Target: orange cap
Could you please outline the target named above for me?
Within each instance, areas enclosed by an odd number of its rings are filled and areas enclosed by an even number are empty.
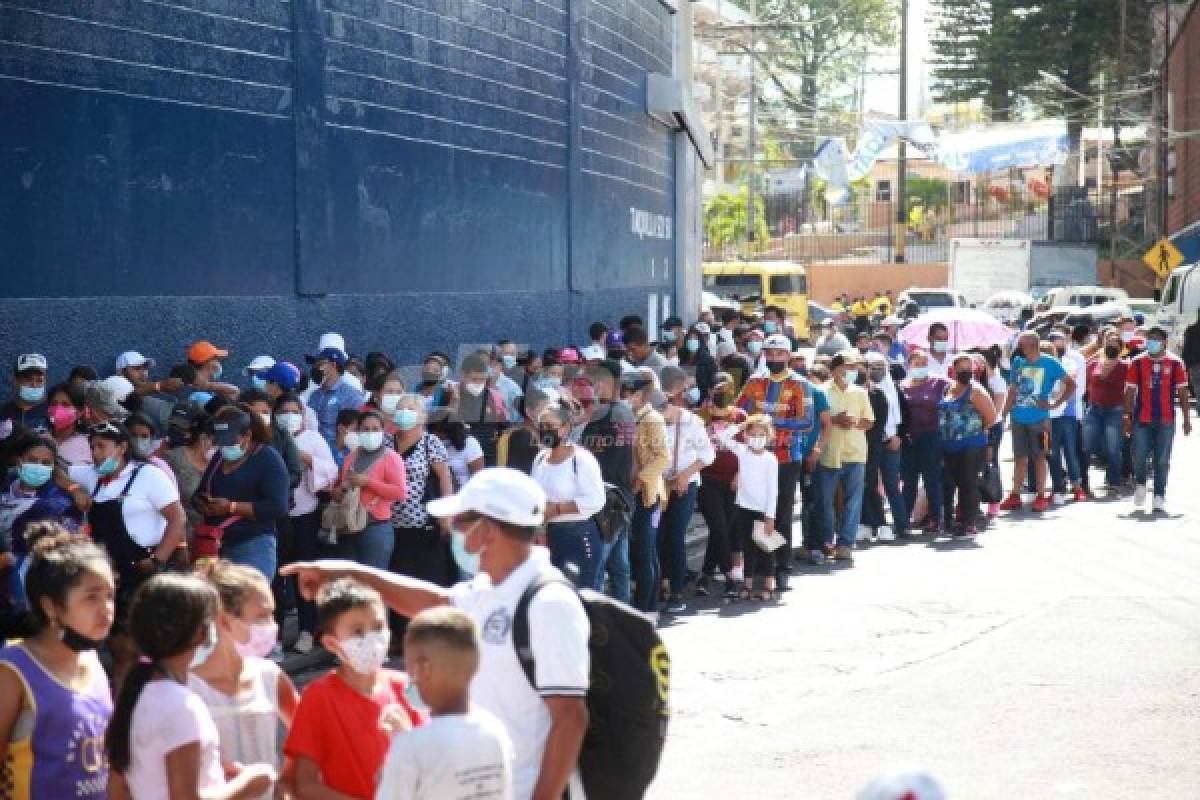
[[[207,341],[198,341],[189,348],[187,357],[189,362],[195,365],[201,365],[215,358],[223,358],[228,356],[228,351],[216,347],[211,343]]]

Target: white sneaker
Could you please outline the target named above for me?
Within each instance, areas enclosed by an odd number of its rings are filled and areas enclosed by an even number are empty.
[[[1165,497],[1160,495],[1154,495],[1152,502],[1152,508],[1154,512],[1165,512]]]
[[[863,544],[875,541],[876,539],[876,534],[874,529],[869,526],[859,524],[856,541]]]
[[[1146,499],[1147,490],[1145,484],[1137,484],[1135,487],[1134,499],[1133,501],[1135,508],[1140,508],[1144,506]]]
[[[314,644],[314,640],[312,634],[308,632],[301,632],[292,649],[301,654],[308,654],[313,650]]]
[[[896,540],[896,536],[891,526],[883,525],[878,528],[877,531],[878,539],[882,542],[893,542]]]
[[[1061,506],[1065,505],[1065,496],[1061,493],[1054,493],[1052,496],[1052,504],[1055,506]]]

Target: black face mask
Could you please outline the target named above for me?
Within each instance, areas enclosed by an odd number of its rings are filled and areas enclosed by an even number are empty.
[[[956,380],[960,383],[965,384],[971,383],[974,374],[969,370],[960,370],[955,373]]]
[[[780,374],[788,369],[788,361],[767,361],[766,365],[769,371],[773,374]]]
[[[857,385],[863,385],[866,381],[866,377],[864,373],[860,371],[856,371],[852,373],[852,382]]]
[[[727,408],[730,404],[730,399],[729,395],[723,392],[721,392],[714,395],[712,399],[713,405],[719,408]]]
[[[311,380],[318,386],[322,384],[324,380],[324,371],[322,367],[313,366],[310,372]]]
[[[1104,349],[1105,356],[1111,359],[1113,358],[1117,358],[1120,352],[1120,347],[1115,345],[1107,345]]]
[[[869,376],[872,382],[878,383],[883,381],[885,378],[887,373],[886,369],[875,369],[869,371]]]
[[[1066,351],[1066,348],[1056,348],[1056,350],[1057,354],[1060,358],[1064,356]]]
[[[67,648],[76,653],[99,649],[103,643],[103,640],[96,640],[86,637],[79,633],[69,626],[64,624],[61,629],[60,640]]]
[[[560,433],[553,429],[541,428],[539,432],[541,436],[543,444],[550,449],[556,448],[562,441]]]

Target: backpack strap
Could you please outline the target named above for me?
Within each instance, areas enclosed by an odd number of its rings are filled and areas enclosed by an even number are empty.
[[[144,463],[139,463],[135,468],[123,488],[119,497],[123,500],[127,497],[139,473],[147,465]]]
[[[536,681],[536,664],[531,642],[529,618],[529,608],[536,594],[545,587],[554,584],[562,584],[575,591],[575,586],[567,579],[540,575],[533,580],[521,595],[514,613],[513,628],[513,642],[516,655],[532,689],[536,692],[538,688]]]

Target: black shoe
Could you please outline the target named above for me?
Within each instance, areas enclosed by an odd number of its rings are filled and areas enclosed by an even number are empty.
[[[789,591],[789,581],[790,571],[778,570],[776,573],[776,592],[784,592]]]
[[[700,597],[704,597],[708,596],[710,583],[713,577],[707,574],[700,575],[695,584],[694,591],[694,595]]]
[[[743,585],[743,581],[732,580],[727,581],[724,597],[726,601],[735,601],[739,599]]]

